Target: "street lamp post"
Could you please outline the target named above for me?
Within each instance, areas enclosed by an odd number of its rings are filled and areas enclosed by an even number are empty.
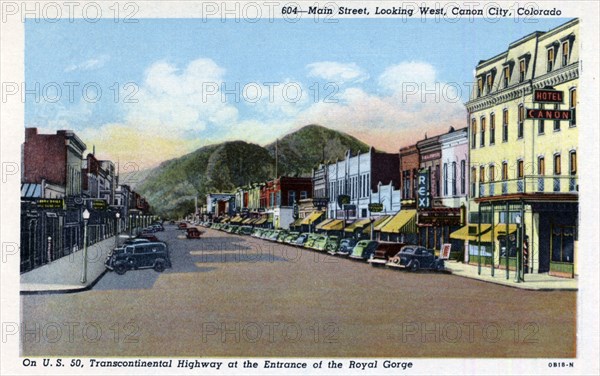
[[[83,258],[83,266],[81,278],[81,283],[84,284],[87,282],[87,246],[88,246],[87,242],[88,238],[87,234],[88,230],[88,221],[90,217],[90,212],[86,209],[85,209],[82,215],[83,216],[84,226],[84,236],[83,243],[84,241]]]
[[[116,219],[116,224],[115,228],[116,232],[115,233],[115,248],[118,248],[118,242],[120,222],[120,213],[118,212],[117,211],[115,215]]]
[[[521,283],[521,260],[522,256],[521,251],[522,242],[520,238],[521,226],[521,219],[522,219],[520,215],[516,215],[515,220],[515,221],[517,225],[516,244],[517,243],[516,247],[516,251],[515,276],[515,282],[519,283],[520,281]]]

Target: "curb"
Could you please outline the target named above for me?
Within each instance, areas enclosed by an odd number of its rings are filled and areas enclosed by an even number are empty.
[[[456,274],[449,270],[448,273],[454,276],[470,279],[505,287],[523,290],[532,291],[578,291],[578,288],[564,288],[536,287],[532,287],[524,285],[519,286],[507,284],[499,283],[492,281],[471,277],[464,275]],[[527,283],[526,281],[522,283]]]
[[[92,289],[102,277],[106,274],[108,270],[106,268],[96,279],[89,284],[80,288],[73,289],[55,290],[48,290],[26,291],[20,291],[20,295],[39,295],[62,294],[68,294],[82,292],[87,291]]]

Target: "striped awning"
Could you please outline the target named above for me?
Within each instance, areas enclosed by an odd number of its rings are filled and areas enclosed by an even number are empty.
[[[344,232],[354,232],[355,230],[359,230],[370,224],[370,219],[368,218],[364,218],[366,219],[361,219],[357,220],[345,228]]]
[[[385,215],[387,216],[378,217],[373,223],[373,230],[376,231],[381,231],[381,229],[392,217],[393,216],[389,216]],[[363,229],[363,233],[369,233],[370,231],[370,226],[368,226]]]
[[[343,220],[335,219],[333,220],[324,226],[323,226],[322,230],[329,231],[341,231],[343,228],[343,224],[344,226]]]
[[[288,226],[292,227],[296,227],[301,225],[301,222],[304,220],[301,218],[299,218],[297,219]]]
[[[267,222],[267,216],[263,216],[254,223],[255,225],[259,225],[263,224]]]
[[[238,223],[243,221],[243,217],[239,216],[235,216],[230,222],[233,223]]]
[[[21,184],[21,197],[24,198],[41,198],[41,184],[26,183],[22,183],[24,184]]]
[[[316,226],[316,229],[319,230],[324,229],[322,228],[336,219],[325,219]]]
[[[417,233],[416,220],[417,213],[416,210],[401,210],[386,224],[382,227],[381,232],[390,233],[396,233],[415,234]]]
[[[312,213],[308,216],[309,217],[304,218],[301,223],[303,225],[308,225],[312,224],[323,215],[324,212],[320,211],[316,211]]]
[[[479,226],[481,226],[481,234],[487,233],[491,228],[491,224],[469,224],[455,231],[450,234],[450,238],[455,239],[463,240],[476,241],[479,237]],[[482,238],[482,242],[485,241],[483,237]],[[491,233],[490,235],[490,242],[491,240]]]

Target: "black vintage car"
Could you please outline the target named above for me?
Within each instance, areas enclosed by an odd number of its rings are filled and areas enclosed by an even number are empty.
[[[105,264],[109,270],[113,270],[120,275],[124,274],[129,270],[152,268],[157,272],[161,272],[171,267],[171,263],[168,248],[166,244],[162,242],[149,242],[145,243],[126,245],[121,248],[116,248],[109,256]]]
[[[391,267],[404,268],[414,272],[424,269],[429,270],[440,271],[444,270],[444,260],[435,257],[434,251],[418,245],[407,245],[402,248],[386,265]]]

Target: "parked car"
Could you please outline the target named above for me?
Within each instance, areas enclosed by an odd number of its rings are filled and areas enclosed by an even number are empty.
[[[327,242],[325,247],[325,251],[329,253],[334,252],[334,253],[338,250],[340,243],[339,237],[334,235],[330,236],[328,236]]]
[[[253,237],[260,238],[260,236],[263,232],[263,229],[259,228],[255,228],[252,233],[251,236]]]
[[[129,270],[134,270],[148,268],[153,268],[156,272],[161,272],[172,266],[170,260],[168,248],[166,244],[162,242],[150,242],[147,243],[127,245],[121,248],[117,248],[108,258],[105,264],[109,270],[113,270],[120,275],[124,274]]]
[[[286,237],[288,236],[289,232],[285,230],[280,230],[280,231],[276,240],[277,242],[282,243],[283,243]]]
[[[187,230],[186,238],[189,239],[196,239],[200,238],[203,233],[202,231],[195,227],[188,227]]]
[[[178,224],[178,228],[181,229],[186,229],[187,227],[187,223],[183,222],[181,222]]]
[[[249,226],[242,226],[240,229],[239,233],[243,235],[248,235],[252,234],[253,228]]]
[[[150,233],[141,233],[136,236],[136,238],[141,239],[146,239],[152,242],[158,242],[160,241],[154,234]]]
[[[130,238],[126,240],[125,240],[123,244],[124,245],[128,245],[145,243],[149,243],[150,241],[149,239],[143,238]]]
[[[434,251],[418,245],[408,245],[403,247],[397,255],[391,258],[387,265],[391,267],[404,268],[414,272],[418,271],[422,269],[438,271],[444,270],[444,260],[439,258],[434,255]]]
[[[298,232],[291,232],[285,237],[284,242],[284,243],[289,244],[295,244],[295,243],[297,239],[300,235]]]
[[[268,240],[275,241],[276,241],[279,235],[280,231],[281,230],[273,230],[269,235]]]
[[[353,249],[357,242],[354,238],[343,238],[340,242],[338,249],[334,252],[330,251],[331,254],[334,254],[342,256],[349,256],[352,252]]]
[[[312,234],[309,234],[307,239],[303,246],[306,248],[312,248],[318,236],[318,234],[310,233]]]
[[[308,239],[310,235],[309,233],[303,233],[298,236],[293,244],[297,246],[304,246]]]
[[[368,262],[373,266],[383,266],[393,257],[398,254],[401,250],[406,244],[400,243],[380,242],[376,249],[371,258],[368,259]]]
[[[374,252],[378,245],[378,242],[373,240],[359,240],[356,244],[349,258],[366,260],[369,259]]]
[[[316,235],[316,236],[311,248],[317,250],[321,251],[325,250],[328,238],[327,235]]]

